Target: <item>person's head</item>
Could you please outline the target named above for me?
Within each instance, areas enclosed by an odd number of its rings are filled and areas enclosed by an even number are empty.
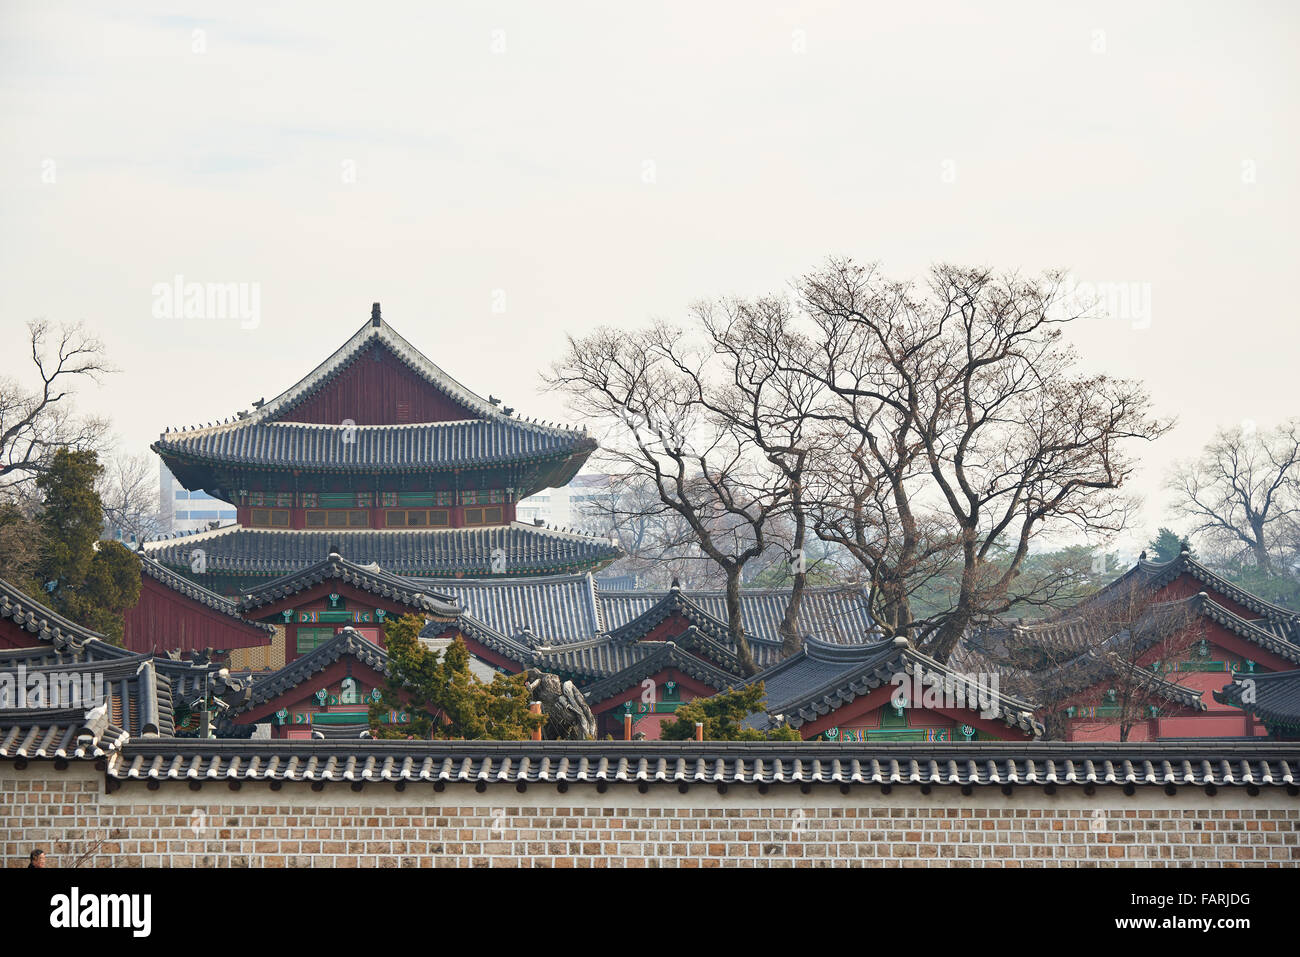
[[[38,868],[45,868],[45,852],[42,848],[31,851],[30,858],[30,866]]]

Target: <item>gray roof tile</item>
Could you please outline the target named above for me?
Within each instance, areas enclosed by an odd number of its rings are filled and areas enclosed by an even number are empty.
[[[502,548],[506,553],[507,572],[514,575],[546,574],[610,562],[621,554],[617,546],[607,540],[516,523],[504,526],[434,530],[282,530],[233,526],[145,545],[152,558],[185,574],[191,567],[191,557],[197,548],[204,552],[208,574],[256,577],[276,577],[298,572],[325,559],[333,549],[359,565],[378,564],[385,573],[414,578],[491,574],[493,549]]]
[[[455,616],[461,612],[454,596],[413,579],[391,574],[375,566],[360,565],[343,558],[338,552],[331,552],[324,560],[251,589],[242,596],[238,606],[245,615],[324,582],[343,582],[364,591],[430,615]]]
[[[784,660],[750,679],[749,683],[764,682],[767,715],[782,714],[786,722],[795,728],[828,714],[860,697],[893,682],[901,675],[914,675],[918,667],[928,674],[941,676],[944,681],[966,682],[962,674],[914,650],[905,639],[897,638],[857,646],[839,645],[812,640],[806,641],[800,653]],[[1032,704],[999,692],[995,697],[998,720],[1027,733],[1040,736],[1045,728],[1032,716]],[[767,727],[772,722],[759,720],[754,726]]]
[[[1284,788],[1295,794],[1300,783],[1300,744],[1215,742],[1144,744],[965,742],[958,744],[784,742],[571,742],[393,741],[364,739],[353,741],[248,740],[244,741],[131,741],[109,762],[108,775],[115,782],[162,780],[219,782],[225,780],[356,784],[391,782],[519,787],[590,783],[612,786],[702,786],[909,785],[1019,787],[1127,787],[1212,786],[1230,788]]]
[[[436,365],[384,321],[368,322],[319,366],[280,395],[249,414],[226,423],[163,434],[152,447],[164,457],[202,463],[234,463],[257,467],[382,471],[429,470],[554,460],[560,462],[523,492],[568,482],[597,444],[582,431],[524,421],[505,414],[491,402],[468,389]],[[342,441],[345,426],[287,422],[283,417],[324,388],[359,359],[377,349],[386,350],[436,390],[454,400],[476,417],[462,421],[383,426],[347,426],[349,441]]]
[[[220,595],[200,585],[156,561],[142,551],[137,551],[136,555],[141,560],[141,570],[143,574],[172,590],[207,607],[234,618],[251,628],[255,628],[269,634],[274,634],[275,630],[273,626],[250,621],[243,617],[239,604],[230,598]]]
[[[115,751],[129,739],[129,735],[109,720],[106,707],[89,712],[79,709],[0,711],[0,758],[14,759],[49,758],[85,759],[103,757]]]
[[[385,650],[351,628],[344,628],[328,641],[269,675],[259,675],[254,678],[249,696],[237,707],[236,711],[243,712],[272,700],[298,687],[345,656],[350,657],[379,673],[387,675],[389,658]]]
[[[0,579],[0,619],[9,619],[43,642],[51,642],[56,648],[76,651],[87,640],[104,641],[104,636],[66,618],[29,596],[7,581]]]
[[[1300,670],[1254,674],[1236,674],[1232,682],[1221,690],[1212,692],[1216,702],[1237,707],[1256,716],[1272,728],[1283,729],[1292,736],[1300,734]]]

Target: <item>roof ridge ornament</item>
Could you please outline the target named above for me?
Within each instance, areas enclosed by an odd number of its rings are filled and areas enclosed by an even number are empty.
[[[381,304],[378,302],[372,303],[371,322],[372,327],[380,327],[382,323],[381,312]]]

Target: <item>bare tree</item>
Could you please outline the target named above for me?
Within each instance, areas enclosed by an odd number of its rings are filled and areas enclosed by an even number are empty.
[[[867,279],[842,291],[846,296],[837,310],[810,308],[806,334],[785,329],[785,369],[817,383],[822,401],[808,411],[816,426],[809,472],[811,518],[817,536],[844,549],[856,562],[871,599],[874,620],[884,635],[912,636],[914,625],[910,595],[950,565],[956,546],[946,527],[915,502],[925,447],[910,426],[909,415],[880,397],[892,387],[879,375],[878,348],[868,324],[857,321],[857,315],[898,315],[906,304],[906,286],[896,283],[880,283]]]
[[[730,633],[742,668],[749,675],[757,671],[745,634],[739,597],[744,565],[766,552],[769,520],[787,506],[787,493],[780,476],[772,476],[741,428],[701,399],[714,390],[706,355],[688,353],[678,346],[682,331],[659,323],[648,330],[630,333],[605,328],[579,341],[570,336],[566,356],[554,365],[546,381],[551,388],[564,391],[576,412],[603,424],[609,431],[601,456],[614,474],[642,477],[654,489],[657,499],[652,514],[674,513],[684,521],[696,546],[724,575]]]
[[[684,588],[717,588],[725,584],[715,564],[700,551],[688,522],[679,513],[662,504],[653,480],[637,471],[611,476],[605,494],[583,501],[579,508],[580,521],[584,530],[602,537],[616,540],[625,553],[611,568],[635,575],[646,584],[666,588],[674,579]]]
[[[1271,572],[1280,549],[1296,541],[1300,506],[1296,483],[1300,482],[1300,420],[1292,419],[1265,433],[1242,427],[1220,430],[1198,460],[1178,465],[1167,483],[1175,495],[1174,508],[1179,515],[1196,523],[1191,534],[1203,534],[1231,558],[1249,557],[1262,571]]]
[[[1038,704],[1050,738],[1065,738],[1068,719],[1090,712],[1097,721],[1111,720],[1119,725],[1119,739],[1127,742],[1135,726],[1171,713],[1182,707],[1189,672],[1182,666],[1195,643],[1204,636],[1203,620],[1198,610],[1199,597],[1160,602],[1140,580],[1122,580],[1061,615],[1038,622],[999,622],[984,630],[971,642],[980,646],[984,659],[999,666],[1004,685]]]
[[[955,545],[960,571],[951,609],[912,627],[926,652],[945,661],[970,625],[1034,598],[1014,586],[1034,536],[1067,528],[1091,538],[1103,538],[1125,527],[1130,503],[1117,493],[1134,469],[1128,442],[1154,440],[1172,424],[1151,417],[1146,393],[1137,383],[1075,372],[1073,352],[1061,340],[1061,326],[1085,313],[1087,305],[1074,312],[1063,301],[1059,274],[1031,280],[950,266],[935,266],[925,287],[882,281],[873,270],[845,261],[832,261],[800,282],[805,308],[824,325],[852,324],[863,339],[836,390],[847,398],[887,408],[887,433],[898,434],[909,448],[916,442],[922,469],[891,481],[906,486],[908,503],[923,505]]]
[[[676,339],[661,340],[662,351],[678,372],[696,385],[698,403],[726,423],[764,460],[772,477],[768,486],[779,491],[785,505],[771,517],[784,519],[790,533],[785,548],[793,582],[780,627],[784,655],[796,654],[803,645],[798,618],[808,575],[808,541],[812,533],[807,483],[818,437],[813,414],[821,402],[821,383],[803,374],[788,361],[788,356],[804,344],[790,332],[791,306],[784,298],[769,297],[753,300],[731,299],[697,305],[695,313],[709,348],[718,360],[725,378],[711,389]]]
[[[124,541],[133,541],[141,544],[162,534],[164,529],[161,513],[159,482],[156,463],[150,455],[119,452],[111,457],[101,475],[99,492],[103,503],[105,516],[111,527],[119,531]]]
[[[77,386],[87,380],[98,381],[103,374],[113,371],[105,359],[102,344],[79,324],[52,329],[46,320],[28,322],[30,356],[40,384],[30,388],[13,379],[0,379],[0,490],[12,493],[29,483],[45,468],[50,457],[58,447],[96,448],[105,436],[107,425],[103,418],[77,415],[70,402]]]

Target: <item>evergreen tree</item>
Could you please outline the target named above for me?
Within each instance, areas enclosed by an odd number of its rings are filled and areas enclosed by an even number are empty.
[[[1172,561],[1178,557],[1184,546],[1188,544],[1186,539],[1182,538],[1169,528],[1161,527],[1157,535],[1148,545],[1149,559],[1155,562],[1164,563]]]
[[[130,550],[117,541],[103,540],[97,544],[84,581],[78,588],[63,593],[65,613],[85,626],[102,633],[114,643],[121,645],[124,631],[124,612],[138,604],[141,587],[140,559]]]
[[[94,554],[94,543],[99,539],[103,520],[103,504],[94,486],[102,470],[95,452],[88,450],[70,450],[63,448],[56,452],[47,471],[37,478],[37,487],[43,502],[38,522],[42,533],[42,555],[37,569],[41,586],[58,602],[66,589],[79,587],[87,577]]]
[[[32,579],[26,589],[65,616],[103,634],[115,644],[121,644],[124,628],[123,613],[138,602],[140,591],[140,561],[118,542],[98,542],[102,527],[104,507],[94,485],[102,469],[94,451],[61,449],[53,455],[49,468],[36,479],[42,499],[41,511],[36,523],[40,533],[40,551]]]
[[[742,727],[741,722],[750,715],[764,710],[765,690],[762,682],[725,691],[707,698],[697,698],[678,707],[675,713],[676,720],[664,723],[661,728],[661,738],[665,740],[688,740],[694,738],[696,722],[702,722],[704,740],[739,741],[780,740],[801,740],[799,733],[787,725],[764,732],[756,729]]]
[[[385,640],[390,663],[390,676],[381,700],[370,704],[371,733],[381,738],[525,740],[544,718],[530,713],[525,675],[495,675],[491,683],[483,682],[469,670],[470,654],[459,636],[440,654],[427,648],[418,639],[424,620],[414,614],[385,622]],[[410,724],[394,725],[386,722],[389,710],[406,711],[411,717]]]

